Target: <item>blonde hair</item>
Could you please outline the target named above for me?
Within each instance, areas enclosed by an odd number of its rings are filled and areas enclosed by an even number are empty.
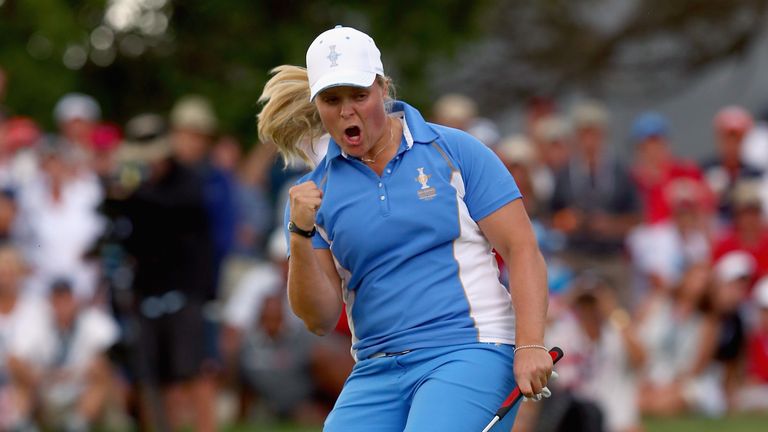
[[[311,159],[305,150],[298,145],[303,140],[314,141],[325,132],[318,111],[310,99],[310,88],[306,69],[298,66],[282,65],[272,70],[273,75],[267,82],[259,99],[261,103],[266,102],[257,117],[258,121],[259,137],[262,142],[273,142],[285,159],[286,164],[299,159],[312,165]]]
[[[270,71],[273,75],[266,84],[258,101],[265,104],[257,117],[260,141],[274,143],[285,160],[286,165],[301,160],[311,166],[315,165],[307,151],[312,148],[316,140],[326,132],[315,105],[310,100],[310,88],[306,68],[290,65],[281,65]],[[377,76],[376,81],[381,85],[386,85],[389,93],[385,98],[385,111],[390,112],[394,99],[394,86],[391,79],[387,77]],[[303,141],[310,144],[303,147]]]

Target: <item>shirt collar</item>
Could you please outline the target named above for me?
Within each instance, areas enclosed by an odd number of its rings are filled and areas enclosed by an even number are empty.
[[[430,144],[438,138],[437,134],[425,120],[418,110],[406,103],[401,101],[395,101],[392,110],[392,115],[398,118],[404,119],[403,130],[406,139],[407,145],[406,149],[410,149],[414,143],[425,144]],[[341,149],[339,145],[331,138],[328,147],[326,158],[329,160],[341,156],[346,158],[347,156]]]

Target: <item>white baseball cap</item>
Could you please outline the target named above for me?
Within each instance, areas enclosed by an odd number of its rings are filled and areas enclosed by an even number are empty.
[[[758,306],[762,308],[768,308],[768,276],[764,276],[760,279],[759,279],[755,285],[753,293],[754,299]]]
[[[743,251],[733,251],[724,255],[715,263],[714,270],[715,276],[719,282],[727,283],[738,279],[751,277],[755,271],[756,265],[754,257],[748,253]]]
[[[372,38],[364,33],[349,27],[338,26],[324,32],[315,39],[307,50],[306,60],[310,89],[310,101],[314,100],[315,96],[322,91],[331,87],[342,86],[368,87],[373,84],[377,75],[384,75],[380,52]]]
[[[506,162],[516,163],[522,165],[527,166],[533,163],[536,158],[535,150],[531,142],[524,135],[516,134],[505,138],[499,143],[497,148],[503,159]]]
[[[59,99],[54,109],[54,117],[57,123],[60,124],[77,119],[89,121],[98,121],[101,116],[101,111],[98,102],[92,97],[88,95],[80,93],[68,93]]]

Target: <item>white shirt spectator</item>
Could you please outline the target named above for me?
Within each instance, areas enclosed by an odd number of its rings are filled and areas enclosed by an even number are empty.
[[[35,367],[43,368],[52,360],[55,351],[53,347],[55,340],[50,307],[44,299],[34,295],[20,295],[12,311],[6,315],[0,314],[0,370],[4,367],[8,357],[13,356]]]
[[[705,232],[700,231],[691,233],[685,237],[671,220],[651,225],[641,225],[630,232],[626,240],[633,266],[640,279],[640,290],[644,294],[648,288],[643,281],[650,275],[655,275],[662,278],[669,285],[677,284],[688,266],[699,263],[706,262],[710,256],[710,243]]]
[[[35,372],[41,373],[56,353],[53,347],[55,341],[50,309],[45,301],[37,296],[26,295],[19,296],[12,311],[7,314],[0,314],[0,430],[6,430],[19,421],[19,415],[15,406],[14,396],[8,386],[9,372],[6,368],[8,360],[11,356],[32,367]]]
[[[56,366],[78,373],[85,372],[92,360],[98,356],[105,353],[119,338],[119,328],[113,318],[98,308],[90,307],[81,311],[77,318],[73,333],[66,348],[63,341],[59,337],[55,344],[55,348],[58,353],[65,352],[66,354],[60,360],[61,364]]]
[[[40,392],[47,410],[71,411],[87,386],[87,375],[95,359],[104,354],[118,340],[119,332],[117,324],[109,315],[94,307],[89,307],[80,311],[77,317],[71,334],[66,339],[55,332],[52,334],[54,354],[48,365],[48,371],[51,375],[43,381],[44,390]]]
[[[640,325],[639,335],[647,351],[645,378],[655,385],[664,385],[673,383],[678,379],[691,373],[701,345],[703,336],[704,318],[700,313],[694,313],[683,319],[679,319],[673,310],[674,304],[670,301],[660,301],[652,304],[648,314]],[[722,415],[726,408],[725,396],[721,385],[721,369],[713,364],[700,373],[681,384],[683,396],[688,404],[700,413],[712,416]]]
[[[90,300],[95,293],[97,278],[97,268],[84,260],[84,255],[94,244],[103,231],[105,224],[104,219],[97,213],[97,208],[102,198],[102,191],[95,176],[83,174],[64,183],[60,201],[54,201],[45,177],[39,177],[21,190],[18,199],[18,223],[15,229],[20,248],[32,269],[32,276],[29,282],[30,290],[46,296],[53,280],[64,278],[71,280],[76,296],[81,299]]]
[[[604,414],[606,430],[610,432],[628,430],[639,425],[640,421],[636,400],[636,384],[635,377],[630,365],[626,347],[617,328],[607,323],[602,326],[599,339],[595,342],[588,337],[573,315],[569,313],[565,315],[551,326],[547,331],[548,346],[560,346],[567,354],[557,366],[558,378],[555,384],[572,390],[575,394],[598,405]]]

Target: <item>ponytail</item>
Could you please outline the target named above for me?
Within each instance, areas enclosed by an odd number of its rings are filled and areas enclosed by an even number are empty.
[[[257,116],[257,121],[259,132],[259,139],[263,142],[274,142],[287,164],[302,160],[310,166],[314,165],[306,150],[324,133],[324,128],[316,108],[310,100],[310,91],[308,77],[306,69],[298,66],[285,65],[276,67],[272,71],[273,75],[266,84],[258,102],[265,103],[261,111]],[[309,143],[305,149],[304,142]]]

